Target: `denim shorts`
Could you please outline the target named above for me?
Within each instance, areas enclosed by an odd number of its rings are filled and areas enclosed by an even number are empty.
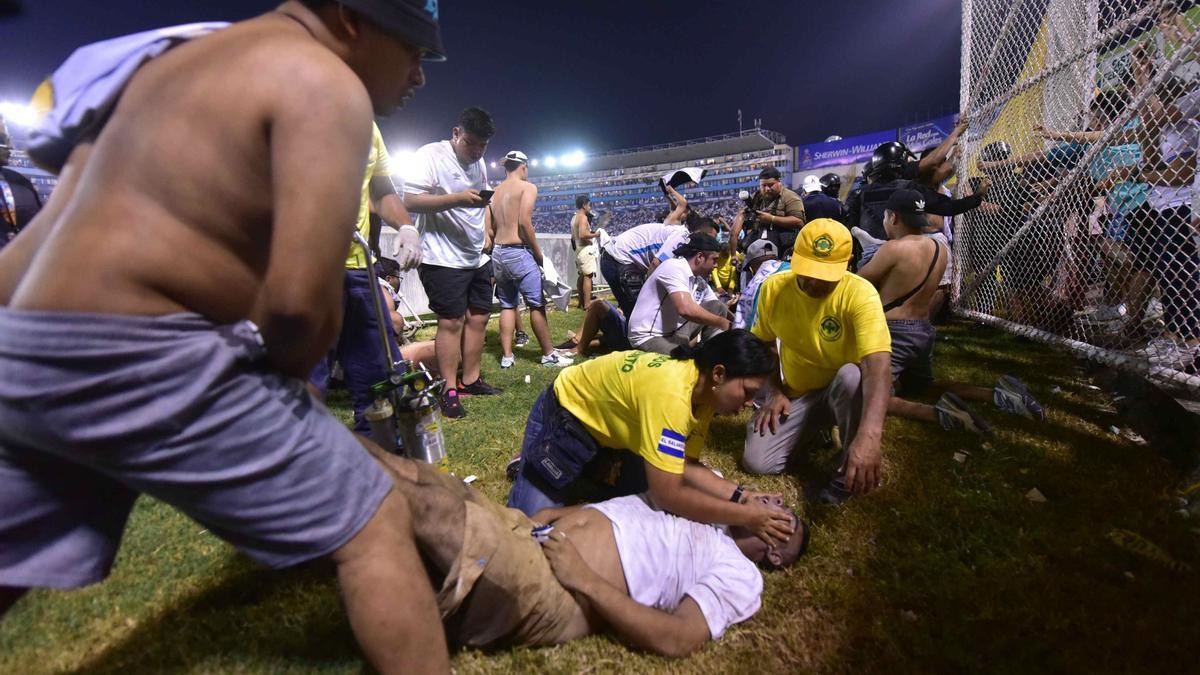
[[[936,330],[930,322],[919,320],[888,320],[887,324],[891,336],[892,346],[891,363],[893,378],[893,386],[905,395],[916,395],[934,383],[932,364],[933,345],[936,339]]]
[[[539,308],[545,305],[542,287],[542,270],[536,263],[528,247],[511,245],[496,245],[492,255],[493,270],[496,282],[496,296],[502,309],[515,309],[521,296],[529,308]]]

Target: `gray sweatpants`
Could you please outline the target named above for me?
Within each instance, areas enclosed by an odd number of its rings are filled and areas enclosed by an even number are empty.
[[[760,474],[777,474],[783,472],[793,452],[810,450],[815,443],[821,430],[828,430],[835,422],[840,429],[843,448],[849,447],[856,433],[862,412],[863,400],[860,369],[857,364],[846,364],[840,368],[831,383],[823,389],[809,391],[791,401],[788,417],[773,434],[769,431],[761,437],[755,430],[753,420],[748,424],[743,463],[748,472]],[[844,467],[845,456],[845,450],[839,460],[838,479]]]
[[[669,355],[678,346],[690,344],[691,340],[699,336],[702,341],[721,332],[721,329],[689,321],[683,324],[672,334],[668,336],[655,336],[634,348],[642,351],[659,353]],[[728,317],[728,311],[726,306],[718,300],[710,300],[700,305],[706,310],[718,316]]]

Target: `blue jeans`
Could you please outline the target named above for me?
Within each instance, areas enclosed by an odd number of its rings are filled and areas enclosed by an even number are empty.
[[[609,285],[619,307],[627,319],[631,316],[641,288],[645,280],[645,274],[633,264],[622,264],[606,252],[602,252],[600,266],[602,275]]]
[[[522,462],[508,497],[507,506],[517,509],[530,516],[545,508],[555,508],[582,502],[596,502],[617,497],[643,492],[647,489],[644,460],[630,451],[601,448],[594,459],[584,467],[580,477],[560,491],[543,479],[534,466],[523,461],[528,449],[554,437],[561,427],[560,408],[550,387],[537,399],[528,417],[522,447]]]
[[[330,355],[317,364],[308,380],[324,394],[328,385],[332,361],[341,362],[346,386],[350,394],[354,415],[354,431],[365,435],[369,433],[369,425],[363,416],[364,411],[373,403],[372,385],[386,379],[388,366],[380,344],[377,319],[370,285],[371,281],[366,270],[346,270],[343,291],[343,320],[340,334]],[[393,358],[400,359],[400,351],[391,321],[386,320],[385,328]]]

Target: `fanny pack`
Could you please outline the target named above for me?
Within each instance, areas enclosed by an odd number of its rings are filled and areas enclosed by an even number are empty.
[[[559,404],[551,386],[546,392],[540,438],[525,450],[524,462],[531,467],[554,489],[563,490],[576,481],[581,475],[585,466],[595,458],[601,447],[577,418]]]

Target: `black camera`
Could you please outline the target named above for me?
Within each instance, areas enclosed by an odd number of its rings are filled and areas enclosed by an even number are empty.
[[[743,214],[743,229],[748,230],[753,229],[757,225],[758,211],[762,209],[763,203],[761,192],[757,191],[752,192],[745,190],[738,192],[738,198],[744,203]]]

